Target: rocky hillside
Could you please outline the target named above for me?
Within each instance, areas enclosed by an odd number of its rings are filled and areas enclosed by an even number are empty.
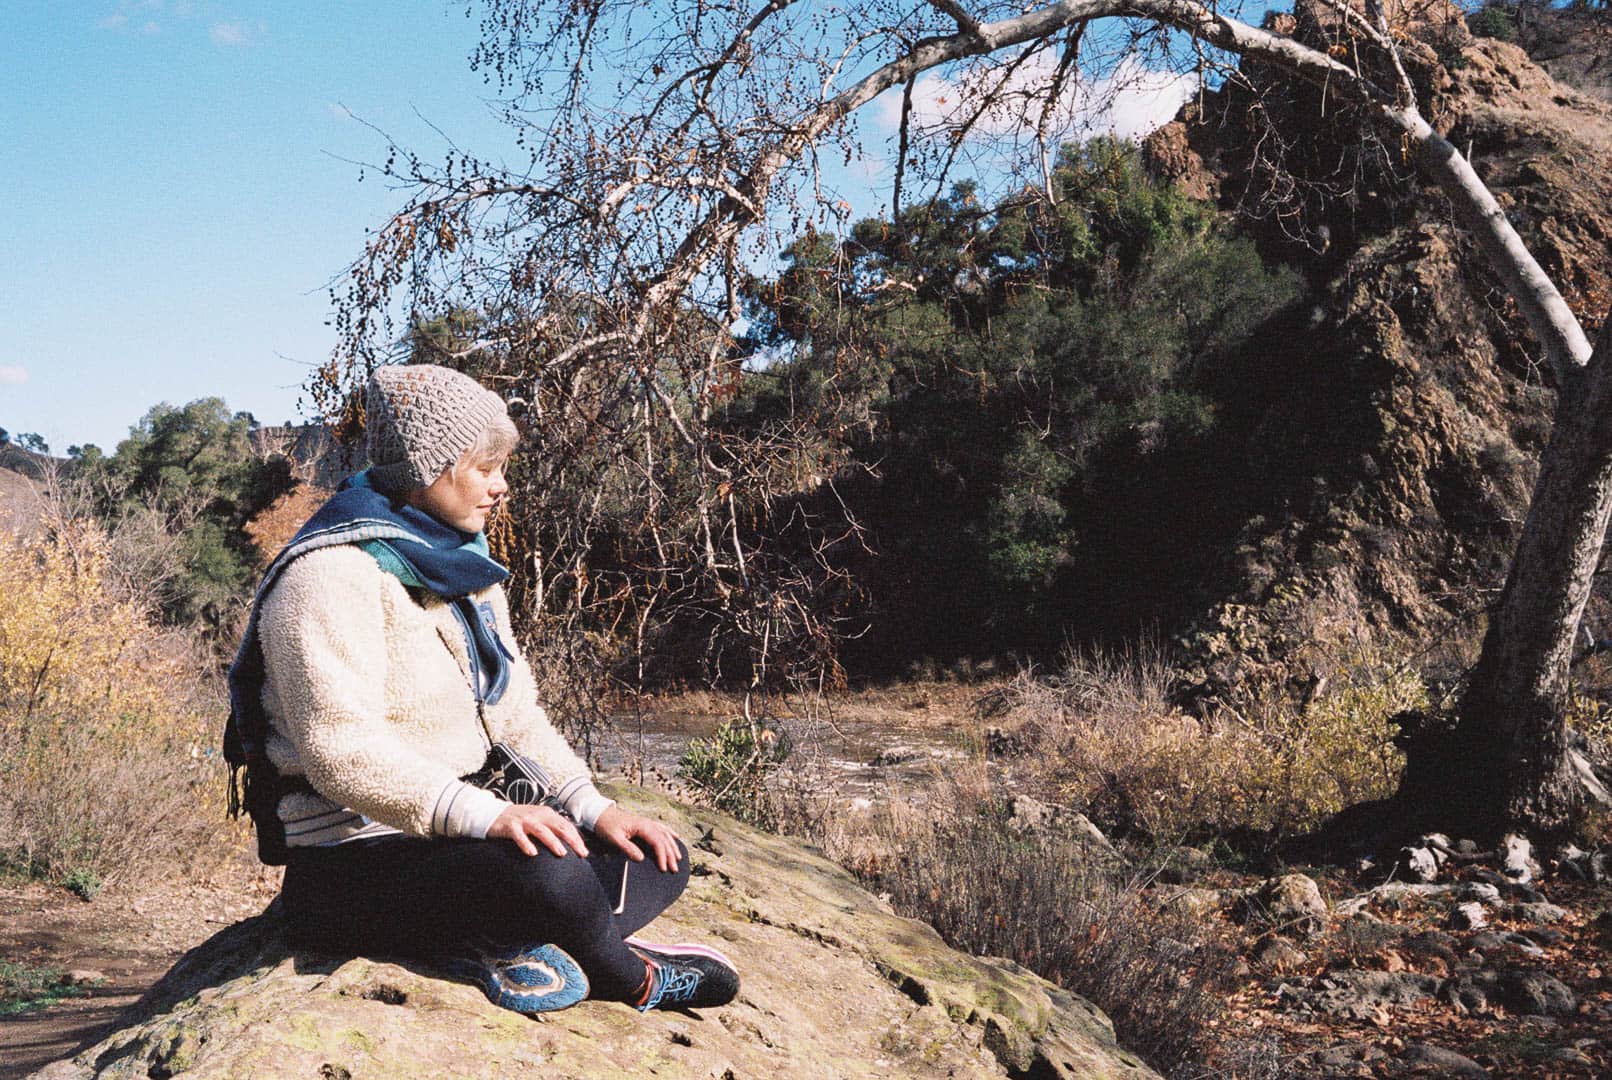
[[[1530,5],[1508,9],[1514,40],[1555,79],[1587,94],[1612,102],[1612,21],[1605,13],[1579,8],[1560,9],[1545,6]]]
[[[35,481],[25,474],[0,466],[0,528],[24,536],[33,535],[38,529],[42,508],[40,492]]]
[[[617,793],[669,822],[691,843],[694,875],[687,896],[644,932],[647,938],[716,941],[743,972],[743,990],[734,1005],[704,1013],[635,1013],[620,1004],[590,1002],[536,1021],[491,1005],[479,990],[412,963],[287,952],[273,911],[230,927],[188,954],[132,1011],[125,1028],[73,1058],[41,1069],[37,1080],[101,1077],[479,1077],[763,1077],[818,1078],[944,1076],[960,1077],[1144,1078],[1158,1075],[1116,1045],[1111,1024],[1093,1006],[1005,960],[973,958],[947,948],[927,925],[895,916],[840,869],[794,841],[752,830],[718,813],[698,812],[635,790]]]
[[[40,483],[57,463],[45,456],[32,453],[10,444],[0,444],[0,528],[24,536],[34,535],[41,527],[40,517],[44,509]]]
[[[1250,218],[1266,252],[1300,269],[1312,285],[1313,306],[1273,332],[1268,358],[1236,374],[1243,396],[1225,420],[1219,490],[1205,492],[1224,518],[1242,523],[1228,536],[1211,538],[1219,555],[1195,584],[1209,612],[1191,635],[1205,692],[1222,693],[1253,675],[1284,677],[1295,691],[1380,645],[1412,652],[1418,664],[1455,671],[1478,631],[1481,609],[1501,584],[1548,432],[1555,390],[1527,330],[1440,194],[1411,176],[1397,147],[1376,142],[1350,112],[1249,66],[1249,87],[1232,86],[1189,105],[1145,147],[1155,171]],[[1443,3],[1426,9],[1404,50],[1426,114],[1473,162],[1592,334],[1612,302],[1612,106],[1554,80],[1517,45],[1469,35],[1458,8]],[[1301,2],[1295,15],[1271,16],[1271,27],[1325,48],[1330,17],[1317,5]]]

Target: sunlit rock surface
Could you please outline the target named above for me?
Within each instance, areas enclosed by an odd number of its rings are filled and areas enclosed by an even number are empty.
[[[753,830],[727,818],[633,790],[620,792],[631,805],[669,821],[691,845],[694,873],[688,894],[643,934],[650,939],[708,941],[732,956],[743,972],[743,990],[734,1005],[698,1014],[663,1012],[641,1015],[620,1004],[590,1002],[537,1020],[496,1008],[473,986],[448,980],[421,964],[287,952],[272,911],[223,931],[185,956],[131,1013],[126,1027],[75,1058],[49,1066],[38,1077],[297,1077],[315,1080],[374,1077],[825,1077],[1152,1077],[1157,1075],[1116,1044],[1110,1023],[1096,1008],[1007,961],[973,958],[948,948],[927,925],[896,916],[842,870],[800,843]]]

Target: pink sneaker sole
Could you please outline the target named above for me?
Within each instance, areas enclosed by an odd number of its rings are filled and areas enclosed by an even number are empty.
[[[716,949],[693,943],[663,944],[648,942],[636,937],[630,936],[624,939],[624,944],[639,947],[669,956],[699,956],[714,960],[735,971],[738,967],[725,955]]]

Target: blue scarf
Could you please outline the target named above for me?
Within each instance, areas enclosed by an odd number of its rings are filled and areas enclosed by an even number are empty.
[[[260,703],[266,672],[257,630],[262,604],[284,570],[299,556],[330,546],[350,543],[361,547],[407,587],[422,589],[450,602],[464,632],[472,668],[472,683],[478,702],[496,704],[508,685],[510,653],[499,637],[489,604],[476,605],[469,594],[506,581],[509,571],[490,557],[484,533],[467,534],[444,524],[422,510],[389,498],[371,487],[366,472],[345,480],[339,491],[312,516],[271,563],[259,585],[239,650],[229,671],[230,713],[224,736],[225,757],[231,768],[230,811],[233,817],[240,805],[237,772],[250,761],[264,761],[269,723]]]

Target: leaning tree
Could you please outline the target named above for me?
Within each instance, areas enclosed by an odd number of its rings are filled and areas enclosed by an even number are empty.
[[[321,381],[333,406],[389,347],[398,292],[411,313],[475,312],[475,319],[432,354],[472,367],[519,398],[542,433],[546,473],[530,486],[614,503],[641,538],[639,588],[603,588],[582,554],[589,536],[528,553],[533,604],[627,596],[610,617],[644,634],[671,610],[736,634],[711,638],[766,651],[787,640],[805,657],[828,631],[812,614],[833,581],[832,546],[855,539],[854,521],[807,521],[783,557],[761,545],[757,519],[833,473],[811,432],[842,417],[786,417],[762,435],[739,439],[720,422],[721,403],[739,377],[732,335],[741,318],[744,281],[776,230],[848,215],[826,163],[857,156],[863,110],[889,91],[900,98],[891,177],[892,203],[934,184],[986,133],[1042,176],[1071,106],[1172,62],[1209,81],[1246,79],[1246,69],[1321,88],[1328,108],[1344,107],[1442,191],[1527,323],[1560,391],[1555,425],[1510,574],[1452,725],[1425,728],[1412,743],[1400,805],[1460,809],[1487,822],[1561,828],[1588,799],[1610,801],[1607,790],[1563,723],[1571,653],[1612,508],[1612,320],[1595,346],[1469,162],[1423,115],[1414,61],[1417,25],[1460,16],[1449,3],[1308,0],[1325,39],[1314,48],[1268,22],[1262,29],[1198,0],[881,0],[837,6],[770,0],[746,8],[717,0],[485,0],[481,43],[471,59],[497,88],[523,160],[498,165],[455,150],[439,165],[397,148],[383,168],[411,189],[409,201],[374,237],[337,298],[345,344]],[[956,101],[943,109],[922,94],[925,73],[942,74]],[[681,506],[669,507],[668,470],[689,481]],[[567,487],[561,470],[585,471]],[[588,455],[608,443],[617,456]]]

